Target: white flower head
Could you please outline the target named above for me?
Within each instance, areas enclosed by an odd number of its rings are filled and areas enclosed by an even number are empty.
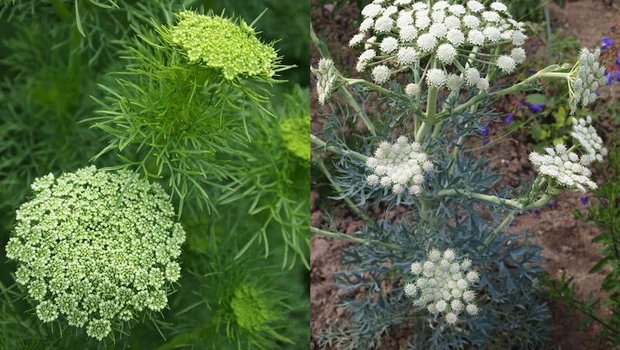
[[[398,68],[433,57],[440,64],[439,68],[451,66],[470,68],[485,72],[489,65],[497,65],[501,71],[508,73],[513,72],[525,59],[525,51],[521,48],[525,41],[524,26],[512,18],[505,5],[498,1],[464,1],[460,4],[454,4],[454,1],[434,1],[429,3],[411,0],[377,0],[365,7],[362,14],[365,19],[360,26],[360,32],[350,40],[350,45],[354,46],[361,45],[365,37],[366,49],[380,50],[381,56],[359,61],[356,68],[361,72],[370,66],[384,65],[392,69],[393,74],[406,74]],[[483,77],[472,82],[464,77],[467,84],[480,90],[487,90],[491,82]],[[427,79],[427,83],[440,87],[447,85],[446,79],[440,79],[440,73],[435,72],[434,79]],[[589,95],[579,97],[583,101],[591,102],[595,97]],[[457,80],[452,78],[449,88],[455,90]],[[379,37],[378,44],[370,44],[372,37]],[[444,72],[446,77],[451,72]]]
[[[516,66],[516,61],[510,56],[503,55],[498,58],[496,64],[500,70],[506,73],[511,73],[515,70]]]
[[[554,148],[548,148],[545,150],[546,154],[540,154],[536,152],[532,152],[529,157],[531,162],[539,173],[553,179],[563,186],[576,189],[583,192],[588,188],[593,190],[597,188],[597,184],[590,179],[591,171],[586,167],[591,163],[592,157],[586,154],[580,157],[573,153],[568,151],[564,145],[559,145]],[[573,161],[579,157],[579,162]]]
[[[604,143],[602,139],[598,134],[596,130],[592,125],[592,119],[590,115],[585,118],[580,119],[572,118],[573,126],[571,135],[583,148],[590,156],[598,161],[602,161],[604,157],[608,154],[608,150],[604,147]]]
[[[433,169],[424,170],[428,161],[428,157],[423,152],[420,145],[415,142],[409,142],[406,137],[400,137],[396,142],[391,144],[386,142],[380,144],[376,150],[373,157],[369,158],[365,165],[371,170],[373,175],[381,178],[380,185],[387,189],[392,188],[398,185],[397,189],[398,193],[402,193],[406,188],[411,195],[418,195],[420,186],[424,183],[424,175]]]
[[[446,83],[447,77],[446,72],[441,69],[435,68],[433,68],[428,70],[426,78],[427,83],[429,87],[435,88],[439,88],[443,87]]]
[[[398,40],[392,37],[387,37],[382,40],[380,47],[381,52],[386,53],[384,54],[389,54],[397,50],[398,48]]]
[[[394,20],[389,17],[385,16],[382,16],[376,20],[374,24],[374,28],[377,33],[387,33],[391,31],[394,25]]]
[[[437,44],[437,39],[433,34],[429,33],[425,33],[421,35],[420,35],[417,40],[417,44],[420,50],[427,53],[430,52],[435,49],[435,48]]]
[[[576,111],[579,105],[586,107],[596,101],[598,88],[606,83],[605,72],[605,68],[598,61],[600,54],[600,48],[593,53],[587,49],[583,49],[577,62],[573,68],[568,79],[571,110],[572,114]]]
[[[318,67],[311,69],[312,73],[317,77],[317,87],[318,99],[321,104],[325,104],[337,89],[337,85],[339,81],[340,74],[335,67],[334,62],[330,59],[325,59],[323,58],[319,60]]]
[[[373,80],[378,84],[382,84],[388,81],[390,78],[391,73],[389,67],[385,65],[380,65],[373,68],[372,73]]]
[[[457,52],[455,48],[450,44],[445,43],[440,45],[437,50],[437,57],[443,64],[448,65],[452,63],[457,55]]]
[[[418,53],[417,52],[413,47],[403,47],[401,48],[400,48],[397,54],[398,63],[402,66],[406,66],[414,64],[417,60]]]
[[[425,308],[433,315],[443,314],[448,324],[455,324],[458,320],[458,315],[462,313],[464,309],[471,315],[477,314],[478,310],[474,302],[475,294],[470,288],[473,281],[477,281],[479,277],[478,273],[470,268],[470,260],[459,261],[454,251],[448,248],[444,253],[434,249],[427,253],[428,261],[412,263],[412,271],[417,281],[405,285],[405,295],[414,297],[413,304],[421,309]],[[415,289],[415,294],[406,293],[409,285],[413,285]]]
[[[349,46],[352,47],[354,47],[358,45],[364,41],[365,36],[363,33],[359,33],[355,35],[354,35],[349,42]]]
[[[364,7],[361,12],[364,17],[368,17],[373,18],[377,16],[382,13],[384,9],[381,5],[372,3]]]
[[[410,96],[414,97],[418,95],[419,94],[421,90],[418,84],[413,83],[409,83],[406,87],[405,89],[405,93]]]
[[[400,28],[400,40],[404,42],[410,42],[416,39],[418,35],[418,32],[415,26],[411,25],[407,25]]]

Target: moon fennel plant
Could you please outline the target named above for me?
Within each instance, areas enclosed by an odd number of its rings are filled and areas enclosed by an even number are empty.
[[[399,331],[409,335],[409,348],[453,349],[476,348],[540,348],[549,338],[549,310],[540,295],[537,279],[541,271],[539,249],[524,236],[505,232],[517,213],[540,207],[562,191],[596,189],[588,166],[606,156],[602,141],[591,126],[591,119],[575,120],[572,144],[559,144],[542,154],[533,152],[529,157],[539,176],[515,188],[501,188],[497,185],[500,175],[489,170],[484,158],[464,150],[468,137],[478,134],[494,115],[491,102],[505,95],[538,88],[542,80],[566,80],[573,112],[596,101],[598,88],[604,85],[604,70],[597,61],[600,53],[584,50],[575,64],[554,64],[511,86],[500,86],[502,77],[512,73],[526,58],[524,25],[514,20],[502,2],[451,1],[375,0],[362,9],[363,22],[348,44],[361,51],[355,69],[369,78],[348,78],[340,72],[317,37],[313,37],[323,57],[312,71],[317,78],[318,102],[339,107],[325,116],[325,130],[311,137],[319,167],[336,192],[336,199],[344,200],[366,225],[354,236],[313,227],[314,234],[358,243],[344,252],[343,261],[347,269],[337,275],[338,287],[359,292],[359,296],[343,297],[341,307],[350,312],[351,318],[322,332],[319,346],[346,349],[379,349],[386,334]],[[373,220],[365,210],[368,206],[389,209],[400,206],[408,209],[393,220]],[[346,134],[342,125],[358,119],[365,125],[367,133]],[[381,104],[379,115],[373,117],[362,108],[362,101]],[[321,159],[332,159],[337,174],[332,175]]]

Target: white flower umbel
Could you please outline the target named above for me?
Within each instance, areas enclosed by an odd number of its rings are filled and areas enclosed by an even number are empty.
[[[573,126],[571,135],[584,149],[589,155],[599,161],[602,161],[604,157],[608,154],[608,150],[604,146],[603,140],[598,134],[596,130],[592,125],[592,119],[590,115],[585,118],[580,119],[572,118]]]
[[[451,248],[443,252],[432,250],[428,253],[428,260],[424,262],[416,262],[412,264],[410,269],[416,280],[405,285],[404,291],[407,296],[414,299],[414,305],[420,308],[425,308],[432,314],[436,316],[441,314],[450,325],[458,322],[458,316],[464,312],[473,315],[478,315],[478,307],[474,304],[475,294],[470,287],[479,280],[479,273],[471,269],[471,261],[467,259],[459,262]]]
[[[569,74],[568,78],[569,94],[570,99],[571,113],[575,113],[579,105],[586,107],[596,101],[599,87],[605,86],[606,82],[605,73],[605,68],[598,62],[600,55],[600,48],[592,53],[587,49],[583,49],[577,62]]]
[[[439,1],[429,5],[427,1],[395,0],[374,1],[361,11],[364,18],[359,32],[351,40],[350,45],[355,46],[365,44],[381,53],[370,57],[366,52],[359,56],[357,67],[359,71],[373,69],[377,64],[387,67],[391,74],[406,72],[405,66],[416,67],[420,60],[433,56],[440,65],[430,65],[435,69],[441,69],[444,77],[455,75],[465,78],[465,69],[472,68],[485,73],[489,66],[497,66],[501,72],[512,73],[525,59],[525,52],[522,48],[526,39],[523,24],[513,20],[504,4],[496,1],[486,5],[477,1],[467,1],[465,6],[444,1]],[[434,72],[435,79],[427,79],[427,83],[434,88],[454,87],[454,84],[448,85]],[[481,78],[472,82],[468,81],[468,86],[482,90],[487,90],[490,81]]]
[[[334,62],[330,59],[325,59],[323,58],[319,60],[317,68],[311,68],[312,73],[317,77],[317,86],[318,100],[321,104],[325,104],[331,97],[336,90],[340,75],[334,64]]]
[[[559,184],[569,188],[573,188],[586,193],[586,188],[593,190],[597,188],[597,184],[590,179],[591,172],[587,167],[592,162],[593,157],[589,155],[578,156],[576,153],[568,151],[565,145],[559,144],[552,148],[545,148],[546,154],[540,154],[536,152],[532,152],[529,157],[530,160],[538,172],[558,182]]]
[[[425,180],[424,175],[433,170],[433,165],[421,148],[420,144],[413,142],[410,143],[406,137],[400,136],[394,144],[386,142],[381,143],[372,157],[367,160],[367,165],[373,173],[366,178],[369,184],[375,186],[379,185],[385,188],[391,188],[395,194],[401,194],[406,190],[413,195],[421,194],[422,186]]]
[[[109,172],[88,167],[72,173],[66,173],[57,178],[50,174],[35,180],[32,186],[34,196],[17,210],[15,230],[6,247],[7,258],[17,262],[16,281],[25,288],[31,301],[35,304],[37,316],[44,322],[51,322],[59,318],[65,320],[70,326],[84,327],[88,336],[102,341],[112,330],[133,319],[143,319],[144,311],[159,312],[167,306],[172,283],[178,281],[181,269],[177,261],[186,234],[180,224],[174,222],[175,214],[168,196],[159,185],[146,182],[130,171]]]

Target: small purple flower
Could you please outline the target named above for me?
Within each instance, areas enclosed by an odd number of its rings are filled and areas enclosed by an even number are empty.
[[[589,200],[587,196],[582,195],[578,197],[580,198],[579,199],[584,206],[588,206],[589,204]]]
[[[619,51],[618,56],[616,62],[616,64],[620,66],[620,53]]]
[[[614,40],[606,36],[603,36],[601,42],[601,49],[604,50],[608,49],[610,47],[615,45],[615,44]]]
[[[620,82],[620,69],[616,71],[616,80]]]
[[[508,126],[509,125],[513,122],[514,116],[514,114],[513,113],[509,113],[506,115],[505,122]]]
[[[534,74],[538,73],[538,70],[533,69],[529,69],[531,70],[528,70],[528,72],[530,75],[534,75]]]
[[[540,113],[542,112],[545,105],[544,103],[536,104],[527,103],[530,112],[535,113]]]
[[[613,81],[613,76],[612,72],[608,72],[605,74],[606,78],[606,82],[607,86],[611,86],[611,85]]]
[[[488,137],[490,133],[490,127],[491,126],[487,125],[480,131],[480,135],[484,137]]]
[[[547,203],[546,206],[552,209],[558,208],[557,207],[557,203],[556,203],[552,201],[551,201]]]
[[[541,210],[540,208],[536,208],[534,211],[535,215],[539,216],[541,214]]]

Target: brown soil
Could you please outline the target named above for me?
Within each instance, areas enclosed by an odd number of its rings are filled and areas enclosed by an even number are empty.
[[[603,275],[588,272],[600,257],[599,250],[590,240],[599,232],[596,228],[573,218],[571,210],[584,207],[577,194],[566,192],[554,200],[554,205],[526,215],[519,216],[514,222],[511,229],[515,231],[528,231],[534,243],[540,245],[545,259],[544,266],[552,277],[557,278],[564,274],[574,278],[578,293],[585,298],[591,293],[598,297],[603,296],[599,288]],[[314,236],[311,245],[311,314],[312,348],[318,349],[317,341],[320,330],[335,324],[343,317],[343,312],[338,308],[340,292],[334,285],[334,274],[342,269],[340,253],[349,243]],[[564,9],[552,5],[551,12],[556,24],[564,27],[566,34],[576,36],[584,46],[593,47],[599,43],[601,34],[607,31],[615,18],[615,23],[620,22],[620,5],[606,7],[602,1],[581,0],[568,3]],[[355,20],[359,12],[357,5],[349,5],[334,11],[331,6],[321,6],[319,0],[312,0],[312,20],[315,31],[320,35],[327,35],[328,46],[335,62],[341,67],[352,67],[356,54],[345,46],[355,30]],[[524,134],[518,133],[493,143],[485,151],[491,167],[504,175],[500,185],[518,186],[521,177],[534,176],[527,157],[532,148],[531,141]],[[566,306],[556,301],[550,301],[554,330],[551,348],[571,350],[602,350],[610,347],[598,343],[596,334],[599,330],[596,325],[584,330],[579,327],[581,316],[569,314]],[[361,226],[361,221],[345,209],[332,213],[324,213],[318,206],[318,202],[327,202],[328,198],[320,198],[319,189],[313,190],[312,226],[325,227],[330,216],[331,229],[352,234]],[[319,106],[313,95],[312,115],[314,131],[322,130],[320,114],[328,107]],[[398,349],[403,347],[403,335],[384,343],[382,349]],[[501,134],[505,126],[498,124],[492,127],[492,134]],[[317,63],[319,54],[313,51],[313,64]],[[610,121],[604,120],[605,129],[610,130]],[[319,173],[314,173],[313,178],[319,177]]]

